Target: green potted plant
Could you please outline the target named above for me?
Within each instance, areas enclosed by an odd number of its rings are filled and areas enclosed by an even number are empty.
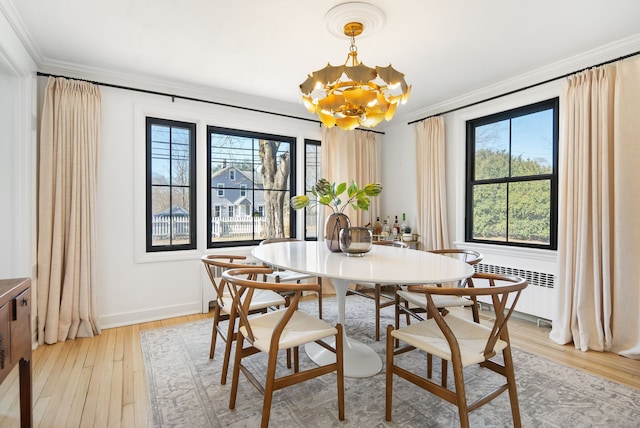
[[[377,196],[382,192],[382,185],[378,183],[370,183],[361,188],[352,180],[348,187],[346,182],[338,183],[331,183],[327,180],[321,177],[316,183],[311,190],[316,199],[312,200],[308,195],[298,195],[291,198],[291,208],[298,210],[310,206],[322,205],[327,206],[332,210],[332,214],[328,217],[325,223],[325,238],[327,245],[331,251],[340,251],[339,244],[339,233],[341,229],[350,226],[349,218],[344,213],[345,207],[350,206],[355,210],[359,209],[368,210],[370,205],[370,198]],[[346,199],[343,203],[341,196],[346,191]]]

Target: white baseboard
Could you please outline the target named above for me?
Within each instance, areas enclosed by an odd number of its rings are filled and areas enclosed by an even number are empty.
[[[127,313],[123,313],[99,317],[100,329],[106,329],[154,321],[194,314],[202,313],[202,303],[199,301],[186,304],[153,309],[146,311],[139,311]]]

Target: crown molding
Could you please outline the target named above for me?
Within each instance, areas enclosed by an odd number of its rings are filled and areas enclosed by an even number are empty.
[[[37,69],[42,73],[56,75],[99,83],[153,92],[158,92],[158,96],[167,95],[165,96],[185,97],[236,107],[267,111],[276,114],[287,115],[295,117],[317,121],[315,117],[309,114],[300,101],[298,104],[209,86],[194,84],[189,82],[163,79],[148,75],[127,73],[54,60],[44,59]]]
[[[16,35],[27,51],[29,55],[35,64],[38,65],[42,62],[43,57],[40,51],[16,10],[11,0],[0,0],[0,9]]]
[[[494,97],[544,82],[562,77],[605,62],[611,61],[624,56],[640,52],[640,33],[635,35],[565,59],[480,89],[432,105],[400,116],[396,114],[395,120],[399,120],[409,122],[440,114],[444,112]]]

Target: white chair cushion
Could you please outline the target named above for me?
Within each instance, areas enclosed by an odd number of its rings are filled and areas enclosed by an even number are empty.
[[[337,329],[324,321],[300,311],[295,311],[284,330],[281,336],[279,344],[279,349],[286,349],[298,346],[333,335],[337,334]],[[253,346],[262,351],[268,353],[274,328],[283,316],[286,310],[282,309],[253,317],[249,320],[255,340]],[[246,337],[248,332],[244,326],[240,328],[240,332]]]
[[[449,314],[444,319],[458,341],[461,352],[462,366],[464,367],[485,361],[483,353],[491,331],[489,328],[480,324]],[[392,331],[392,336],[410,345],[451,362],[451,352],[447,341],[433,318]],[[494,348],[496,354],[506,348],[508,343],[498,339]]]
[[[249,309],[250,311],[268,308],[274,306],[284,306],[286,302],[283,296],[271,290],[255,290]],[[233,304],[233,300],[226,290],[222,298],[224,306],[220,309],[223,313],[229,313]]]
[[[459,296],[436,295],[432,295],[432,297],[434,304],[437,308],[453,307],[458,306],[473,306],[473,301],[467,298]],[[422,308],[426,310],[426,296],[421,293],[405,291],[397,291],[399,296],[413,305]]]

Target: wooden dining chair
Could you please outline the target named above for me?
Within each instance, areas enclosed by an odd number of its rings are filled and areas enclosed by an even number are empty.
[[[375,340],[380,341],[380,313],[383,308],[396,305],[397,300],[395,296],[396,291],[399,289],[399,285],[395,285],[385,286],[393,288],[393,294],[389,295],[383,293],[383,289],[384,285],[375,283],[368,283],[358,282],[355,289],[350,289],[347,291],[347,295],[354,294],[370,299],[374,299],[375,309]],[[409,246],[405,243],[401,241],[387,240],[381,240],[379,241],[373,241],[373,245],[381,245],[392,246],[400,248],[408,248]],[[370,291],[357,289],[359,285],[369,290],[373,289],[373,296]]]
[[[395,313],[395,327],[397,330],[400,326],[400,312],[404,310],[407,326],[411,323],[411,315],[426,313],[427,309],[426,301],[423,294],[409,291],[405,288],[400,289],[396,292]],[[478,303],[475,296],[433,295],[434,304],[444,315],[448,312],[447,308],[458,307],[470,307],[472,312],[473,319],[476,323],[480,322]],[[469,249],[459,249],[448,249],[430,250],[429,252],[458,259],[472,266],[478,263],[483,259],[483,255],[477,251]],[[443,359],[441,367],[441,374],[442,386],[446,385],[447,379],[447,362]],[[427,354],[427,377],[431,379],[432,373],[433,361],[432,354]],[[455,282],[455,284],[445,284],[449,286],[464,287],[473,284],[466,279]],[[436,284],[436,286],[443,286],[443,284]],[[397,348],[398,342],[395,343]]]
[[[275,271],[271,274],[267,275],[267,279],[280,283],[283,282],[289,282],[300,283],[301,281],[310,279],[315,280],[322,285],[322,278],[312,275],[306,274],[284,269],[281,269],[270,266]],[[298,239],[292,238],[267,238],[260,242],[260,245],[265,245],[278,242],[286,242],[299,241]],[[319,318],[322,319],[322,287],[317,295]]]
[[[226,384],[232,344],[236,337],[234,320],[229,317],[233,305],[231,295],[222,274],[224,270],[233,268],[246,267],[246,257],[239,255],[216,255],[212,254],[200,257],[216,294],[213,310],[213,322],[209,358],[213,360],[218,335],[225,343],[224,359],[221,377],[221,384]],[[249,309],[252,313],[263,313],[272,307],[286,306],[286,299],[278,293],[268,290],[261,290],[254,298]],[[220,321],[229,320],[226,332],[220,325]]]
[[[234,410],[237,396],[240,371],[264,396],[262,410],[261,427],[268,427],[273,393],[278,390],[316,377],[335,372],[336,377],[339,420],[344,421],[343,327],[339,324],[333,326],[322,320],[298,310],[299,303],[304,291],[313,291],[318,292],[321,286],[316,283],[304,283],[300,284],[263,282],[249,279],[257,274],[268,274],[273,271],[267,267],[255,268],[230,269],[223,273],[223,278],[227,281],[233,299],[234,309],[230,316],[239,316],[239,331],[234,360],[229,408]],[[249,310],[252,301],[260,291],[292,292],[290,304],[287,308],[250,317]],[[299,355],[299,346],[314,342],[335,353],[335,362],[326,365],[314,366],[300,372]],[[259,377],[266,378],[263,385],[242,361],[259,352],[266,353],[268,359],[266,373],[260,373]],[[278,352],[284,349],[293,349],[294,361],[293,373],[276,375]],[[322,339],[335,337],[335,346],[331,346]]]
[[[406,316],[406,321],[409,325],[411,317],[408,316],[409,312],[418,313],[426,313],[426,302],[422,293],[412,293],[405,288],[400,290],[396,293],[396,322],[395,327],[399,329],[400,313],[404,312]],[[433,295],[435,306],[445,312],[449,307],[470,307],[472,312],[472,316],[475,322],[479,322],[479,314],[477,300],[474,296],[465,297],[459,296],[443,296]],[[449,249],[431,250],[428,252],[458,259],[472,266],[477,264],[483,259],[483,255],[477,251],[469,249]],[[456,282],[455,286],[459,287],[463,287],[467,286],[467,279]],[[437,284],[438,287],[444,284]],[[400,305],[404,305],[403,309]]]
[[[469,413],[490,401],[506,390],[509,394],[511,411],[515,428],[521,426],[513,362],[507,325],[523,289],[527,288],[527,281],[516,276],[481,273],[476,273],[469,281],[475,286],[466,288],[409,286],[409,291],[421,293],[425,297],[428,318],[420,322],[411,324],[398,329],[388,326],[386,348],[386,404],[385,415],[387,422],[392,420],[393,374],[398,376],[436,395],[457,406],[461,428],[469,427]],[[396,356],[414,350],[419,350],[439,357],[452,363],[454,384],[452,389],[413,372],[396,363]],[[434,296],[447,296],[466,297],[491,296],[494,319],[487,326],[452,313],[444,314],[435,305]],[[505,382],[472,403],[467,402],[463,369],[475,363],[505,377]],[[394,338],[407,345],[394,349]],[[502,362],[492,359],[501,352]],[[489,286],[479,286],[481,282],[486,282]],[[507,302],[510,306],[507,310]]]

